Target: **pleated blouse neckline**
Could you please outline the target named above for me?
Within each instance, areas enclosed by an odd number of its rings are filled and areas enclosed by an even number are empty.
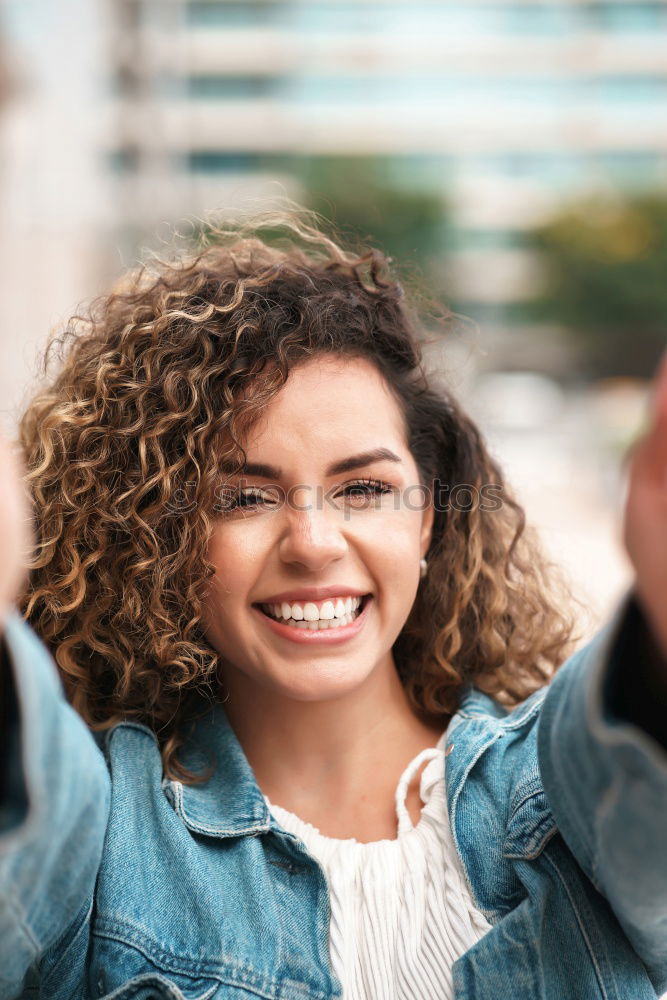
[[[345,1000],[453,1000],[452,965],[491,928],[474,903],[450,830],[445,791],[445,733],[436,746],[421,751],[404,769],[396,790],[397,837],[365,843],[355,840],[330,838],[289,811],[268,804],[280,827],[297,836],[320,864],[329,886],[330,907],[329,944],[332,967],[342,986]],[[426,759],[427,763],[420,775],[420,793],[423,805],[418,823],[413,825],[405,804],[406,792],[418,768]]]
[[[334,838],[322,834],[318,828],[302,819],[295,814],[274,804],[265,796],[266,804],[277,820],[287,829],[298,836],[321,856],[326,857],[343,849],[346,854],[368,855],[374,852],[396,849],[403,838],[417,833],[428,820],[425,814],[425,807],[429,801],[433,787],[440,780],[444,780],[444,752],[445,730],[434,747],[425,748],[412,759],[403,771],[397,785],[395,795],[395,807],[398,824],[396,837],[361,843],[355,838]],[[429,761],[420,776],[420,796],[423,805],[419,821],[413,824],[406,805],[407,791],[416,773],[424,761]]]

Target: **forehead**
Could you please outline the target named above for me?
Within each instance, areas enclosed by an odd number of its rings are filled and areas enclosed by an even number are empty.
[[[260,446],[270,440],[277,440],[282,446],[310,439],[342,440],[352,443],[372,438],[375,446],[391,441],[405,444],[406,438],[403,414],[384,378],[372,363],[363,359],[349,359],[326,356],[303,363],[291,371],[285,385],[268,405],[249,436],[248,446]]]

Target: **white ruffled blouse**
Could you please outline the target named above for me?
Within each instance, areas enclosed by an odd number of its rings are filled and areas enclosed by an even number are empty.
[[[328,881],[331,901],[330,952],[333,969],[342,983],[344,1000],[449,1000],[453,997],[452,964],[490,929],[490,924],[474,906],[452,838],[446,805],[444,777],[444,732],[436,747],[424,749],[406,767],[396,789],[398,839],[361,843],[354,839],[335,839],[321,835],[318,829],[265,798],[269,808],[281,827],[299,837],[323,868]],[[420,778],[420,796],[424,803],[418,823],[414,827],[405,804],[407,790],[422,762],[429,761]]]

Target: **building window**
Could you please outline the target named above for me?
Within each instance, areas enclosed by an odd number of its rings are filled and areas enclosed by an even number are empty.
[[[606,31],[622,33],[631,32],[651,32],[665,28],[667,24],[667,11],[663,2],[604,2],[588,5],[588,15],[591,25]]]
[[[277,85],[275,77],[259,75],[243,76],[216,74],[206,74],[204,75],[192,75],[185,78],[185,95],[195,99],[225,100],[266,99],[273,96]]]
[[[218,2],[215,0],[188,0],[186,7],[186,21],[193,27],[209,28],[213,27],[229,29],[250,28],[273,24],[281,20],[285,12],[285,4],[266,0],[243,0],[243,2]]]
[[[635,103],[645,103],[664,102],[667,98],[667,75],[662,76],[652,75],[620,75],[599,77],[590,81],[589,89],[592,96],[604,102]]]
[[[190,151],[186,158],[186,166],[191,172],[205,174],[236,173],[246,173],[259,169],[263,164],[263,156],[242,152],[226,152],[214,150]]]
[[[140,150],[136,147],[123,147],[111,151],[108,155],[108,164],[112,172],[117,175],[124,175],[134,173],[138,170],[140,159]]]
[[[650,150],[611,150],[598,154],[595,158],[595,164],[601,174],[620,186],[626,188],[642,189],[655,187],[664,183],[667,157],[658,151]]]
[[[576,5],[550,2],[532,3],[449,3],[417,2],[408,4],[305,2],[292,6],[292,23],[302,30],[326,33],[356,33],[435,34],[466,35],[502,33],[561,35],[575,30],[582,22]]]

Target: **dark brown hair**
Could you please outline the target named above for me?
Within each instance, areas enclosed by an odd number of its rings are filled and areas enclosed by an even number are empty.
[[[244,436],[295,366],[319,354],[369,359],[382,374],[404,413],[409,445],[425,485],[434,482],[497,487],[503,502],[491,513],[475,503],[436,510],[427,576],[393,650],[397,669],[415,710],[445,721],[456,711],[464,685],[473,683],[511,707],[548,681],[568,650],[571,627],[548,592],[546,563],[524,529],[524,517],[476,428],[446,391],[430,384],[421,359],[421,333],[384,256],[378,251],[348,252],[323,233],[312,215],[296,213],[216,229],[201,250],[130,272],[111,294],[94,302],[86,317],[75,317],[52,346],[59,346],[59,369],[27,409],[19,427],[34,507],[37,544],[22,609],[56,659],[70,701],[93,729],[106,729],[122,719],[142,720],[158,733],[166,776],[196,781],[177,760],[195,698],[218,695],[218,657],[202,628],[202,587],[214,572],[205,555],[215,519],[221,464],[242,464]],[[276,226],[282,226],[283,240],[275,242]]]

